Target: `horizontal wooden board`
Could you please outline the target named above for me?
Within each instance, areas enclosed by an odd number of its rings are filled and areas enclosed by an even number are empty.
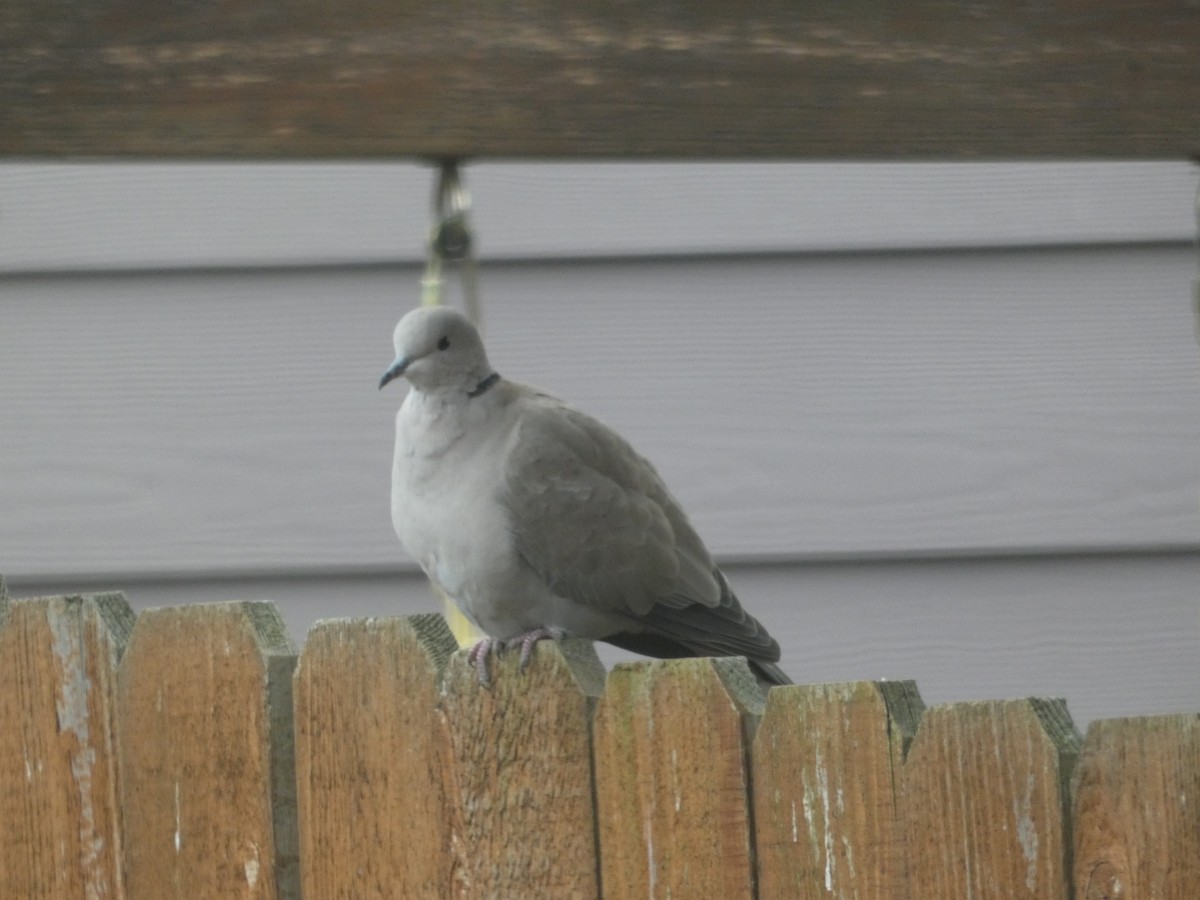
[[[1185,162],[831,163],[545,163],[477,163],[461,170],[474,200],[472,217],[480,256],[489,261],[511,260],[990,247],[1191,241],[1196,231],[1194,204],[1200,169]],[[0,273],[420,262],[424,257],[435,171],[432,166],[407,163],[157,163],[0,163]]]
[[[238,8],[191,4],[8,1],[0,14],[0,156],[272,157],[276,158],[433,156],[725,158],[1184,157],[1200,148],[1200,11],[1178,0],[1068,4],[959,3],[943,0],[909,3],[767,0],[734,14],[725,2],[610,4],[599,0],[429,3],[355,0],[331,8],[294,0]]]
[[[499,266],[484,269],[486,319],[493,361],[503,374],[556,392],[618,427],[658,466],[718,555],[797,558],[1199,545],[1200,541],[1200,362],[1189,299],[1196,261],[1190,247],[1159,248]],[[0,281],[0,401],[5,413],[5,449],[0,458],[0,542],[6,574],[218,571],[391,565],[400,558],[388,517],[392,418],[403,389],[375,391],[379,373],[390,360],[392,323],[417,297],[415,269],[364,269],[58,278],[10,278]]]
[[[1200,671],[1200,629],[1196,614],[1196,585],[1200,583],[1200,552],[1180,554],[855,562],[772,565],[727,565],[725,569],[740,598],[782,644],[782,667],[798,682],[915,678],[926,703],[1036,696],[1066,696],[1072,716],[1082,729],[1092,718],[1200,711],[1200,683],[1188,674]],[[195,579],[51,581],[11,580],[14,597],[120,587],[136,608],[222,600],[269,599],[277,602],[293,637],[300,642],[314,620],[330,617],[408,615],[439,610],[439,605],[420,573],[392,572],[229,577],[214,572]],[[636,657],[602,644],[598,649],[607,665]]]

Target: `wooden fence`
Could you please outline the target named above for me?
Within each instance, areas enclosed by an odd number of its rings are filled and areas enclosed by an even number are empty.
[[[1059,699],[959,703],[925,709],[912,682],[824,684],[773,689],[765,700],[741,660],[648,661],[618,666],[607,675],[585,642],[540,645],[530,669],[518,673],[511,653],[496,666],[492,688],[481,687],[439,616],[319,622],[297,658],[272,604],[217,604],[150,610],[135,617],[120,594],[0,602],[0,897],[7,898],[434,898],[753,898],[1181,898],[1200,897],[1200,717],[1191,714],[1094,722],[1081,739]]]

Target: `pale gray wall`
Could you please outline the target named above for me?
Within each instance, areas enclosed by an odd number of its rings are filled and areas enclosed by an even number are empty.
[[[1183,164],[629,165],[486,165],[465,170],[477,204],[489,346],[498,369],[567,397],[618,427],[663,470],[750,606],[785,644],[784,666],[801,680],[916,676],[928,701],[1044,693],[1066,695],[1077,718],[1198,708],[1200,697],[1200,370],[1191,309],[1196,173]],[[0,406],[4,413],[0,484],[0,565],[15,595],[124,586],[137,606],[238,597],[275,599],[298,637],[315,617],[419,611],[432,603],[391,535],[386,500],[394,394],[375,392],[396,317],[415,301],[432,174],[419,166],[8,165],[0,166]]]

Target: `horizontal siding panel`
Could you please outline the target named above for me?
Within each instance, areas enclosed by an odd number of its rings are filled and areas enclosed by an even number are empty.
[[[915,678],[927,703],[1034,696],[1065,696],[1075,721],[1082,729],[1092,718],[1197,711],[1200,707],[1200,683],[1189,674],[1200,671],[1200,643],[1197,639],[1196,585],[1200,583],[1200,553],[1021,559],[934,560],[898,562],[727,566],[726,570],[741,599],[781,642],[783,668],[799,682]],[[135,609],[220,600],[270,599],[276,602],[298,643],[315,620],[343,616],[410,615],[438,610],[427,583],[416,575],[394,571],[355,576],[223,577],[161,581],[12,581],[14,597],[112,588],[126,591]],[[633,657],[606,645],[597,647],[608,664]]]
[[[614,424],[655,462],[722,556],[820,557],[1200,544],[1200,370],[1189,300],[1195,255],[1181,247],[491,266],[483,275],[492,360],[503,373],[562,395]],[[392,565],[401,558],[387,518],[392,419],[401,391],[375,391],[396,317],[415,300],[417,272],[413,267],[0,279],[0,396],[5,416],[5,451],[0,460],[0,568],[10,576],[83,573],[155,573]]]
[[[480,252],[489,259],[568,258],[1191,241],[1198,170],[1184,162],[1029,163],[477,164],[464,169],[474,199]],[[122,164],[14,163],[0,163],[0,272],[193,268],[413,262],[423,256],[434,170],[414,164]]]

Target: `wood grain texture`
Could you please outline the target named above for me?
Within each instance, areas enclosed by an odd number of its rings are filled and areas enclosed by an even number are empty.
[[[1131,900],[1135,898],[1188,898],[1195,894],[1200,878],[1200,718],[1195,714],[1095,721],[1088,729],[1077,771],[1074,802],[1075,896],[1078,900]]]
[[[559,394],[615,427],[658,467],[715,554],[780,559],[1199,546],[1200,361],[1188,298],[1197,262],[1191,247],[729,260],[495,267],[484,272],[489,357],[503,375]],[[387,515],[394,412],[402,394],[375,391],[396,318],[415,301],[416,271],[384,270],[0,280],[0,390],[8,428],[0,466],[0,540],[9,576],[40,574],[109,575],[392,566],[403,560]]]
[[[149,610],[140,615],[119,673],[120,766],[122,802],[126,832],[125,867],[129,896],[187,900],[197,897],[294,898],[298,893],[294,752],[291,730],[291,681],[295,657],[275,608],[267,603],[225,603]]]
[[[853,4],[764,2],[737,16],[715,0],[678,7],[665,1],[613,9],[598,0],[565,5],[549,0],[398,4],[364,0],[318,11],[297,0],[250,12],[171,4],[150,11],[131,0],[96,5],[7,3],[0,24],[0,80],[7,88],[0,112],[0,153],[11,155],[298,157],[330,156],[957,157],[1037,156],[1182,157],[1196,149],[1200,110],[1200,18],[1190,6],[1165,0],[1131,6],[1118,0],[1049,6],[928,0],[900,8],[875,0]]]
[[[914,681],[796,685],[772,689],[752,746],[753,812],[759,900],[850,898],[858,900],[905,900],[908,896],[907,851],[903,842],[902,769],[904,754],[916,730],[923,706]]]
[[[654,661],[622,664],[613,669],[595,716],[594,742],[597,807],[603,891],[606,899],[690,897],[754,898],[755,882],[751,831],[747,740],[763,707],[763,697],[743,659],[729,658]]]
[[[519,672],[517,652],[491,659],[491,686],[482,686],[464,651],[453,656],[447,671],[445,693],[440,708],[451,816],[452,896],[465,899],[538,896],[596,900],[599,896],[590,739],[591,710],[604,685],[603,669],[590,642],[539,643],[527,669]]]
[[[425,615],[408,618],[328,620],[318,623],[308,634],[295,674],[296,763],[303,895],[334,900],[390,900],[395,897],[450,897],[450,816],[446,796],[436,714],[443,669],[457,645],[440,615]]]
[[[805,163],[569,163],[543,161],[477,163],[461,167],[474,203],[470,214],[484,262],[875,250],[897,250],[1193,241],[1197,224],[1188,198],[1196,193],[1200,170],[1187,162],[1115,161],[900,163],[809,162]],[[414,163],[48,163],[0,162],[0,272],[62,272],[424,263],[435,169]]]
[[[1081,742],[1061,700],[1035,699],[952,704],[926,710],[904,765],[904,799],[912,896],[1043,900],[1068,897],[1071,874],[1067,861],[1071,839],[1069,824],[1069,782]]]
[[[122,837],[118,790],[115,686],[117,666],[133,625],[133,613],[121,594],[44,598],[8,603],[0,583],[0,823],[0,896],[29,900],[122,900],[126,895],[121,866]]]

